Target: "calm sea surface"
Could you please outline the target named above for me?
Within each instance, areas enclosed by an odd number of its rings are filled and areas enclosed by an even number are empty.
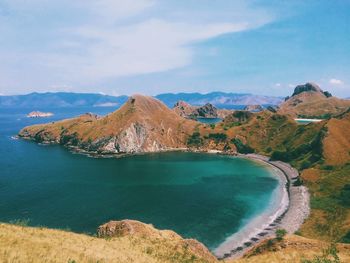
[[[245,159],[205,154],[175,153],[152,154],[116,159],[96,159],[77,154],[73,154],[62,146],[42,146],[29,141],[11,139],[23,126],[61,119],[87,112],[93,112],[102,115],[114,110],[110,108],[78,109],[38,109],[55,113],[52,118],[30,119],[25,117],[26,113],[36,109],[16,110],[0,110],[0,221],[6,222],[19,219],[29,219],[29,225],[40,225],[56,228],[67,228],[73,231],[93,233],[99,225],[110,220],[134,219],[153,224],[157,228],[174,230],[185,237],[196,238],[213,249],[221,243],[229,236],[239,230],[249,219],[267,209],[274,189],[278,186],[278,182],[266,167]]]

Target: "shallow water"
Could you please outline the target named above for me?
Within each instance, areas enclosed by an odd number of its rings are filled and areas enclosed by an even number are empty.
[[[57,228],[68,228],[74,231],[94,233],[97,226],[110,220],[134,219],[153,224],[157,228],[174,230],[185,237],[196,238],[213,249],[238,230],[254,216],[266,211],[274,190],[278,185],[278,181],[265,166],[246,159],[206,154],[184,153],[173,153],[151,154],[115,159],[96,159],[72,153],[60,146],[43,146],[27,141],[10,139],[23,126],[40,122],[45,122],[72,116],[89,111],[101,114],[105,114],[112,109],[100,108],[90,109],[39,109],[56,113],[54,117],[42,119],[25,119],[25,114],[31,110],[0,110],[0,221],[7,222],[18,219],[29,219],[30,225],[41,225]]]

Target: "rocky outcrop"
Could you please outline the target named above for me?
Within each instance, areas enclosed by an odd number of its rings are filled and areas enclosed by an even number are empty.
[[[174,105],[173,109],[176,113],[182,117],[188,118],[192,118],[191,117],[196,109],[196,107],[192,106],[184,101],[179,101]]]
[[[307,83],[305,84],[296,86],[292,95],[293,96],[295,96],[303,92],[316,92],[323,93],[323,92],[319,86],[317,84],[313,83]]]
[[[203,106],[192,106],[189,104],[183,101],[179,101],[174,105],[173,109],[177,114],[183,117],[188,118],[195,119],[199,117],[202,118],[217,118],[218,116],[218,111],[216,107],[209,103],[207,103]]]
[[[169,230],[159,230],[155,228],[151,225],[147,224],[134,220],[124,220],[120,221],[111,221],[98,227],[97,233],[98,237],[107,238],[119,237],[123,237],[127,236],[139,238],[146,238],[154,240],[161,240],[174,242],[176,246],[185,247],[190,253],[195,255],[196,257],[204,259],[208,262],[218,262],[211,252],[201,243],[194,239],[184,239],[179,235],[173,231]]]
[[[206,105],[197,108],[195,112],[194,111],[195,116],[199,117],[208,118],[216,118],[218,117],[217,108],[211,104],[209,103],[204,104]]]
[[[260,105],[248,105],[243,109],[246,111],[254,112],[258,112],[263,111],[263,107]]]

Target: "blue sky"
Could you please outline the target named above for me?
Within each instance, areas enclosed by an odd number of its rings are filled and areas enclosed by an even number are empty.
[[[167,92],[205,92],[216,91],[239,92],[281,96],[290,95],[295,85],[309,81],[318,83],[322,88],[342,97],[350,97],[350,0],[299,0],[290,1],[270,0],[239,0],[235,1],[207,0],[75,0],[0,0],[0,94],[20,94],[32,92],[56,91],[99,92],[114,95],[140,93],[152,95]]]

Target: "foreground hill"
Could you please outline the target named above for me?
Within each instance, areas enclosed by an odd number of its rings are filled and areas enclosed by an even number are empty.
[[[184,239],[173,231],[167,230],[158,230],[149,225],[144,224],[136,221],[124,220],[109,223],[100,227],[98,233],[100,237],[96,237],[59,230],[43,228],[36,228],[5,224],[0,224],[0,262],[52,262],[63,263],[114,262],[119,263],[134,262],[143,263],[162,262],[217,262],[216,258],[213,256],[205,246],[193,239]]]
[[[200,243],[192,239],[184,239],[172,231],[166,230],[158,230],[148,225],[136,221],[124,220],[123,221],[111,222],[100,227],[98,237],[58,230],[6,224],[0,224],[0,262],[35,262],[70,263],[111,262],[124,263],[129,262],[146,263],[181,263],[185,262],[192,263],[217,263],[221,262],[232,263],[276,263],[285,262],[294,263],[324,255],[323,251],[329,247],[328,243],[313,240],[293,235],[285,237],[282,241],[274,242],[268,241],[254,248],[243,259],[219,261]],[[340,262],[350,262],[350,245],[340,244],[337,247]]]
[[[81,93],[59,92],[35,93],[37,92],[24,95],[4,96],[0,96],[0,108],[14,108],[12,107],[20,108],[37,108],[60,107],[91,107],[114,106],[119,106],[127,101],[127,96],[121,96],[117,97],[99,94],[91,93]]]
[[[72,119],[41,125],[36,125],[24,128],[20,131],[19,136],[39,142],[60,144],[76,148],[76,149],[99,154],[115,154],[163,151],[185,147],[186,138],[195,128],[198,123],[181,117],[171,110],[158,100],[153,98],[139,95],[136,95],[131,97],[120,109],[102,118],[88,114]]]
[[[293,95],[291,97],[287,97],[285,102],[280,105],[279,112],[283,114],[288,114],[294,117],[309,118],[325,118],[339,114],[347,110],[350,106],[350,100],[346,100],[337,98],[332,96],[329,92],[323,92],[319,86],[313,83],[306,83],[306,84],[297,86],[294,91]]]

